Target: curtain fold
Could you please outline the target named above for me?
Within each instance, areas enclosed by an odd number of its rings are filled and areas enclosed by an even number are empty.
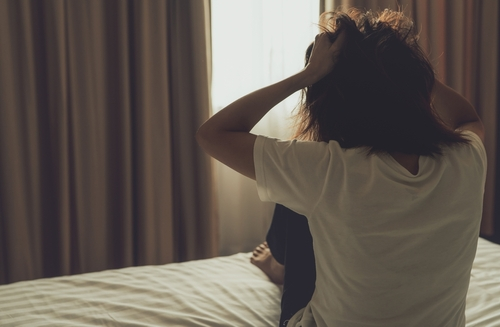
[[[135,265],[154,264],[209,257],[217,254],[217,222],[212,189],[211,162],[196,146],[194,136],[196,129],[210,114],[209,1],[131,1],[0,0],[0,148],[0,283],[78,273]]]
[[[172,115],[171,128],[176,137],[173,141],[173,162],[174,172],[173,184],[177,192],[174,195],[174,214],[184,219],[176,221],[175,230],[178,260],[189,260],[216,255],[218,251],[218,232],[215,189],[213,185],[212,166],[213,162],[198,146],[194,136],[199,126],[208,119],[211,113],[211,46],[210,23],[210,4],[208,0],[192,0],[188,1],[169,1],[168,17],[171,40],[169,44],[169,64],[171,74],[177,78],[170,85]],[[194,37],[186,38],[186,31]],[[197,164],[188,166],[187,161]]]
[[[434,66],[437,78],[454,89],[465,97],[473,104],[484,123],[486,132],[485,145],[488,156],[488,173],[485,190],[484,208],[481,230],[483,236],[496,240],[500,240],[500,218],[495,211],[495,200],[498,196],[495,189],[495,182],[498,178],[498,169],[496,161],[498,154],[498,117],[497,113],[498,103],[497,93],[498,83],[498,51],[499,29],[498,20],[499,6],[496,0],[459,0],[455,1],[433,0],[322,0],[322,10],[334,10],[340,6],[344,8],[355,7],[376,10],[387,8],[395,10],[400,8],[415,21],[416,27],[420,32],[420,44],[429,57]]]

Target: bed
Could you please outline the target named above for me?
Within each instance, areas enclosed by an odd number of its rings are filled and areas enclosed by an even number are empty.
[[[277,326],[279,315],[281,288],[267,279],[266,275],[249,262],[250,253],[240,253],[229,256],[157,266],[134,267],[70,276],[21,282],[0,286],[0,326],[208,326]],[[500,326],[500,246],[480,238],[472,273],[467,302],[467,326],[489,327]]]

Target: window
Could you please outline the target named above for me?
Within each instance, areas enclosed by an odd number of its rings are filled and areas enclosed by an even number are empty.
[[[213,110],[217,111],[238,98],[250,92],[278,81],[295,73],[303,68],[305,51],[318,32],[319,1],[289,0],[212,0],[211,4],[212,18],[212,96]],[[250,250],[263,241],[272,214],[273,204],[263,204],[258,198],[254,182],[217,163],[218,190],[221,231],[220,255]],[[257,126],[252,132],[280,138],[290,138],[291,115],[299,100],[298,92],[275,107]]]

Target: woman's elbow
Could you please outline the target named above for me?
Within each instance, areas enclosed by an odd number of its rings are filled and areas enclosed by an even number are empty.
[[[221,137],[221,131],[208,123],[205,123],[199,127],[195,135],[196,140],[199,146],[210,156],[214,157],[214,152],[217,148],[222,146],[223,140]]]

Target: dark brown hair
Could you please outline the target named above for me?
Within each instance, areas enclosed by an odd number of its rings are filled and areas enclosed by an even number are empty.
[[[327,142],[334,139],[344,148],[367,147],[369,153],[386,152],[399,152],[411,154],[428,155],[440,154],[442,146],[468,142],[461,134],[446,127],[434,110],[431,104],[431,94],[435,79],[433,68],[418,44],[412,21],[401,12],[388,10],[377,12],[352,9],[346,12],[335,11],[321,14],[320,25],[324,32],[328,33],[333,42],[341,30],[345,31],[346,35],[344,44],[333,71],[321,80],[303,90],[301,103],[296,114],[296,138],[301,139]],[[306,51],[306,65],[312,50],[312,43]]]

